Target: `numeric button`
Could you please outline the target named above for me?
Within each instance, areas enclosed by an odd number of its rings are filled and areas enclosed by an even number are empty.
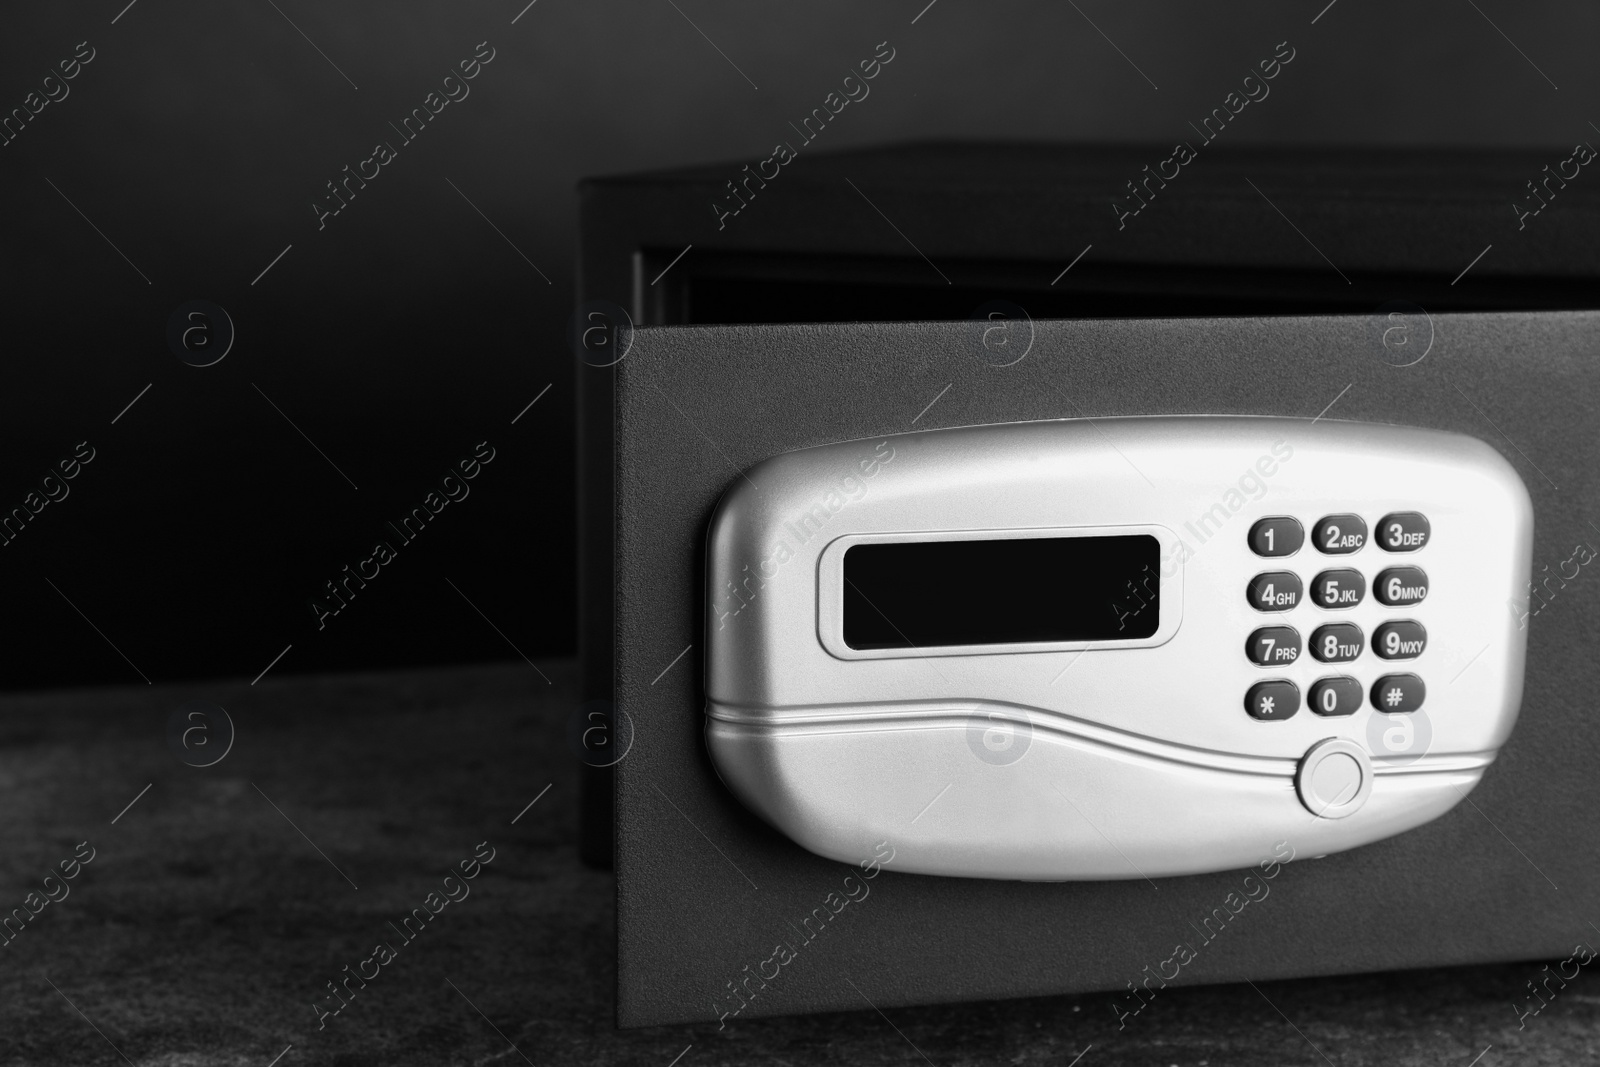
[[[1359,571],[1352,569],[1335,569],[1321,572],[1314,579],[1312,585],[1312,598],[1317,605],[1324,608],[1347,608],[1357,606],[1365,596],[1366,588],[1365,578]]]
[[[1311,634],[1310,651],[1315,658],[1323,662],[1346,662],[1356,659],[1362,651],[1364,636],[1360,628],[1354,624],[1341,623],[1324,625]]]
[[[1371,698],[1374,708],[1383,713],[1409,713],[1420,709],[1426,696],[1426,688],[1421,678],[1413,673],[1388,675],[1381,677],[1372,685]]]
[[[1271,721],[1282,720],[1291,717],[1299,710],[1300,694],[1298,687],[1292,682],[1284,680],[1273,680],[1257,683],[1248,690],[1245,700],[1246,712],[1258,720]]]
[[[1425,650],[1427,639],[1426,631],[1421,623],[1411,620],[1403,620],[1384,623],[1374,632],[1372,645],[1374,653],[1382,658],[1391,660],[1416,658]]]
[[[1250,529],[1248,539],[1250,547],[1256,554],[1269,557],[1288,556],[1298,552],[1303,543],[1304,537],[1303,527],[1297,519],[1287,516],[1261,518]]]
[[[1387,568],[1376,577],[1375,596],[1384,606],[1400,606],[1419,603],[1425,599],[1429,590],[1428,577],[1421,568],[1413,566]]]
[[[1246,645],[1247,656],[1258,666],[1279,666],[1291,664],[1297,661],[1301,651],[1301,637],[1297,630],[1288,626],[1261,627],[1251,634]]]
[[[1381,519],[1378,526],[1378,543],[1384,550],[1392,552],[1411,552],[1422,548],[1431,537],[1431,523],[1422,513],[1411,511],[1389,513]]]
[[[1338,514],[1324,517],[1314,526],[1313,541],[1318,550],[1327,554],[1349,554],[1360,550],[1366,543],[1368,530],[1365,520],[1355,514]]]
[[[1313,684],[1310,691],[1309,707],[1316,714],[1322,716],[1349,716],[1361,707],[1363,696],[1361,683],[1353,677],[1340,676],[1320,679]]]
[[[1247,599],[1256,610],[1266,612],[1278,612],[1290,610],[1299,604],[1303,594],[1303,586],[1300,578],[1295,573],[1279,571],[1259,573],[1250,582],[1247,588]]]

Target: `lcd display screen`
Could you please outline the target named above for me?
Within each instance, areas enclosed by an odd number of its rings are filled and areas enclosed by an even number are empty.
[[[1135,535],[930,541],[860,544],[848,548],[843,559],[843,635],[846,646],[860,650],[1050,642],[1117,641],[1152,637],[1159,627],[1159,541],[1149,534]]]

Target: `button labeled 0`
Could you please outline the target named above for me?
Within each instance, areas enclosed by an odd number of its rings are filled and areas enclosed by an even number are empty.
[[[1413,566],[1388,568],[1378,575],[1375,585],[1375,597],[1385,606],[1396,606],[1419,603],[1425,599],[1429,590],[1428,577],[1421,568]]]
[[[1314,683],[1310,691],[1309,708],[1319,716],[1349,716],[1361,707],[1363,696],[1361,683],[1353,677],[1341,676],[1320,679]]]

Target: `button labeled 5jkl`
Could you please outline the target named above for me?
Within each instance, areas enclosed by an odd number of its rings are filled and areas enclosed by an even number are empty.
[[[1358,571],[1353,569],[1337,569],[1320,572],[1312,582],[1312,598],[1318,606],[1325,608],[1346,608],[1356,606],[1364,597],[1366,589],[1365,577]]]

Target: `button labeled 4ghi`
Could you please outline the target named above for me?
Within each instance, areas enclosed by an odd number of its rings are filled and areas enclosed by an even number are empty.
[[[1364,634],[1357,625],[1341,623],[1325,625],[1314,631],[1311,637],[1311,653],[1318,660],[1324,662],[1346,662],[1356,659],[1362,651]]]
[[[1251,634],[1246,646],[1247,656],[1259,666],[1287,665],[1296,662],[1301,652],[1301,637],[1296,629],[1287,626],[1262,627]]]
[[[1247,596],[1252,606],[1259,611],[1270,612],[1287,611],[1298,605],[1304,592],[1300,577],[1292,572],[1277,571],[1258,574],[1252,579],[1247,588]]]
[[[1352,569],[1337,569],[1320,572],[1312,582],[1312,595],[1315,603],[1322,608],[1346,608],[1358,605],[1364,597],[1366,589],[1365,577],[1359,571]]]
[[[1426,631],[1421,623],[1411,620],[1402,620],[1383,624],[1375,632],[1373,638],[1373,651],[1383,659],[1410,659],[1419,656],[1425,649],[1427,641]]]

